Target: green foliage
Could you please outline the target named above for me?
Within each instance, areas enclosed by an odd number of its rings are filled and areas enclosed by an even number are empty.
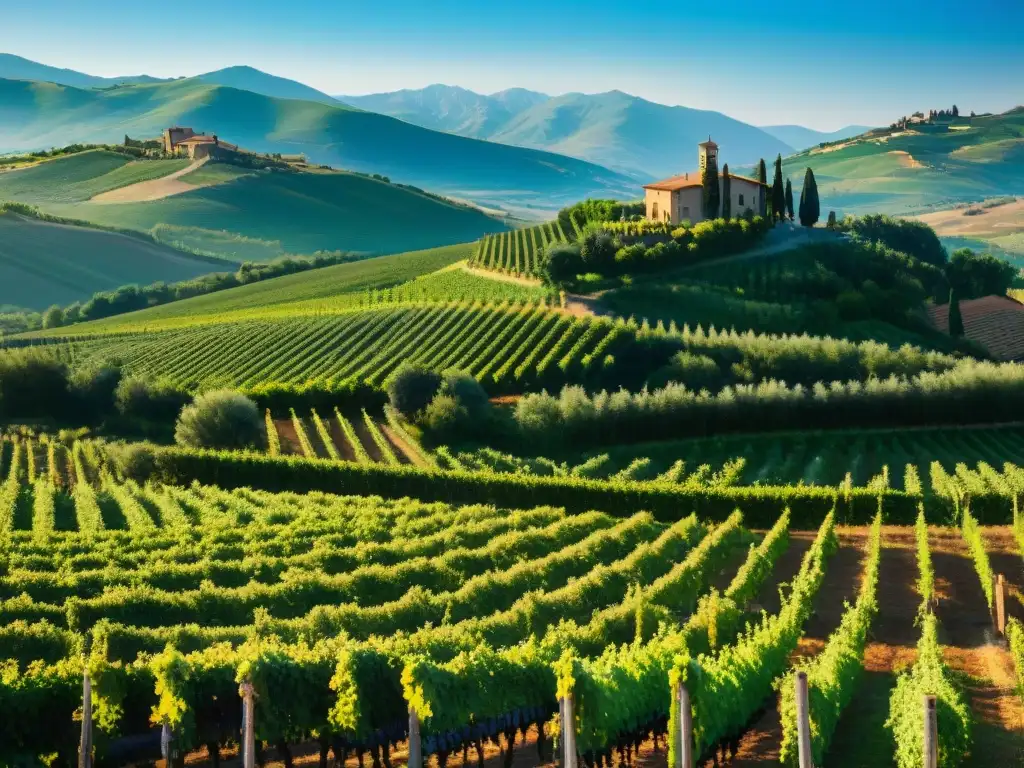
[[[701,394],[673,382],[660,389],[635,393],[602,391],[587,397],[571,387],[564,387],[559,396],[539,392],[525,396],[518,402],[514,419],[522,441],[542,441],[550,445],[595,445],[724,433],[860,426],[923,425],[985,421],[998,422],[1007,407],[1024,406],[1024,374],[1018,374],[1015,366],[964,361],[945,373],[924,373],[906,378],[871,379],[866,382],[815,383],[812,387],[791,386],[776,380],[727,386],[715,394]]]
[[[702,193],[702,210],[705,219],[719,219],[721,208],[721,189],[717,161],[713,156],[709,156],[701,175]]]
[[[812,602],[823,579],[827,560],[838,546],[834,513],[826,516],[812,545],[805,557],[778,614],[764,615],[759,623],[749,627],[733,644],[725,646],[717,655],[701,655],[695,659],[689,654],[682,654],[673,661],[670,677],[671,684],[685,683],[690,691],[696,752],[700,757],[710,753],[721,741],[739,736],[770,693],[775,679],[788,667],[790,654],[794,651],[812,607]],[[670,740],[677,738],[678,718],[669,723]]]
[[[864,575],[856,603],[845,610],[839,626],[830,636],[824,650],[810,662],[796,667],[808,676],[811,743],[813,763],[824,765],[829,745],[843,711],[855,694],[864,671],[863,656],[871,625],[878,611],[877,585],[881,548],[881,530],[882,516],[878,513],[869,533]],[[780,763],[792,766],[798,765],[796,698],[791,676],[780,678],[778,706],[782,725],[782,738],[780,748]]]
[[[842,221],[839,228],[869,242],[878,242],[895,251],[899,251],[928,264],[938,267],[945,266],[947,258],[946,253],[934,231],[926,224],[914,220],[893,218],[886,215],[876,214],[856,218],[848,217]]]
[[[114,393],[114,401],[117,411],[122,415],[131,419],[161,423],[174,421],[188,401],[187,397],[166,380],[154,379],[139,374],[121,378]]]
[[[979,524],[966,506],[962,513],[961,528],[962,534],[972,559],[979,578],[981,587],[986,599],[990,612],[994,605],[994,585],[995,575],[989,559],[984,538]]]
[[[785,194],[786,214],[791,222],[794,218],[794,200],[791,182],[791,180],[787,178],[785,184]]]
[[[562,229],[567,232],[575,229],[574,221],[581,225],[597,222],[612,222],[644,215],[646,211],[644,201],[632,202],[625,202],[613,200],[587,199],[572,206],[560,210],[558,214],[558,221]]]
[[[175,440],[180,445],[196,448],[229,448],[242,449],[266,445],[266,439],[264,421],[255,403],[239,393],[229,390],[215,390],[197,395],[192,404],[183,408],[175,428]]]
[[[1004,296],[1017,276],[1018,270],[1011,264],[991,254],[978,254],[964,247],[954,252],[945,268],[945,274],[951,288],[959,298],[976,298],[989,295]]]
[[[727,162],[723,167],[721,189],[721,218],[728,220],[732,218],[731,178]]]
[[[388,381],[387,390],[391,406],[404,416],[411,417],[423,410],[430,404],[442,383],[441,375],[425,367],[408,364],[403,364]]]
[[[951,288],[949,296],[948,323],[948,331],[951,336],[956,337],[963,337],[965,333],[964,325],[959,302],[959,298],[955,288]]]
[[[896,748],[896,761],[899,768],[917,768],[923,764],[924,713],[922,701],[925,694],[936,696],[939,764],[946,766],[959,766],[969,752],[972,741],[972,716],[964,696],[943,660],[941,647],[938,640],[938,622],[934,614],[927,612],[921,618],[922,634],[917,646],[917,658],[911,670],[899,676],[890,700],[890,714],[886,725],[892,732]]]
[[[771,203],[770,215],[776,221],[781,221],[785,216],[785,196],[783,182],[781,153],[775,161],[774,174],[770,197]]]
[[[799,204],[799,219],[802,226],[811,227],[817,223],[820,217],[820,205],[818,189],[812,168],[808,167],[805,173]],[[829,228],[834,230],[835,220],[834,211],[829,214]]]

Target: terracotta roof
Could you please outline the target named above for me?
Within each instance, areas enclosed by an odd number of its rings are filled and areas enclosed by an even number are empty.
[[[709,141],[699,143],[698,146],[707,147],[712,147],[717,148],[718,146],[716,142],[712,141],[709,136]]]
[[[177,145],[186,144],[214,143],[215,141],[214,137],[203,135],[196,135],[176,142]]]
[[[692,172],[688,174],[682,174],[646,185],[642,188],[667,191],[674,191],[689,187],[697,187],[702,186],[701,177],[699,172]]]
[[[645,185],[643,189],[651,189],[665,191],[675,191],[686,188],[702,186],[701,175],[700,171],[694,171],[687,174],[683,174]],[[754,179],[730,173],[729,175],[730,179],[742,181],[760,186],[767,186]]]
[[[1024,305],[1006,296],[989,296],[976,299],[959,301],[966,337],[982,345],[997,359],[1024,361]],[[932,323],[939,331],[948,332],[948,304],[929,307],[929,315]]]

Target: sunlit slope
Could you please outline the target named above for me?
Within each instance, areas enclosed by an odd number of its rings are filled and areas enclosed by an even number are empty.
[[[998,115],[961,119],[944,131],[912,130],[889,136],[876,131],[830,147],[813,149],[785,159],[784,170],[798,190],[807,166],[814,170],[824,211],[832,209],[845,213],[883,212],[908,215],[963,202],[1020,192],[1024,169],[1024,107]]]
[[[169,160],[133,161],[115,152],[97,151],[55,159],[23,170],[0,174],[0,198],[29,203],[58,216],[157,234],[164,242],[185,242],[189,247],[234,260],[269,258],[286,253],[311,253],[318,250],[345,250],[372,253],[392,253],[474,240],[487,233],[504,230],[504,225],[479,211],[392,184],[349,173],[266,170],[247,174],[219,173],[210,164],[195,172],[201,185],[184,193],[146,202],[103,204],[89,201],[96,194],[179,170],[187,161]],[[181,178],[187,186],[190,174]]]

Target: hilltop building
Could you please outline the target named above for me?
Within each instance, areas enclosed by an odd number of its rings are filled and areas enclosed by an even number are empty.
[[[202,133],[197,133],[190,127],[173,126],[163,131],[163,149],[165,153],[186,155],[191,159],[196,160],[208,157],[222,157],[226,154],[239,152],[239,148],[235,145],[220,141],[217,135],[208,136]]]
[[[709,138],[707,142],[699,143],[698,169],[644,186],[647,218],[653,221],[667,221],[675,225],[685,221],[696,223],[704,220],[702,174],[709,161],[718,159],[718,145]],[[767,186],[754,179],[730,173],[731,210],[734,216],[742,215],[748,208],[755,214],[760,212]],[[722,183],[721,164],[718,165],[720,188]]]

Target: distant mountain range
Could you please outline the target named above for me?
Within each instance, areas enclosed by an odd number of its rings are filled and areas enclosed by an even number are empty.
[[[382,174],[398,181],[487,205],[527,213],[532,209],[547,212],[587,196],[640,197],[640,188],[634,179],[588,162],[547,152],[476,140],[429,130],[386,116],[348,107],[343,104],[283,99],[204,81],[203,77],[95,90],[22,80],[0,80],[0,153],[45,148],[76,142],[120,142],[126,133],[138,137],[157,136],[166,126],[177,123],[218,134],[227,140],[258,152],[305,153],[311,161],[357,171]],[[266,88],[283,88],[279,82],[263,79]]]
[[[823,143],[837,141],[858,136],[870,130],[870,126],[850,125],[833,132],[823,132],[796,125],[777,125],[775,126],[762,126],[762,130],[784,142],[798,151],[810,148]]]
[[[423,89],[361,96],[337,96],[339,100],[359,108],[389,115],[417,125],[479,139],[546,150],[577,157],[612,168],[639,179],[659,178],[696,167],[696,144],[711,135],[722,147],[722,160],[736,166],[795,151],[795,147],[765,131],[717,112],[658,104],[618,91],[590,95],[574,93],[555,97],[518,88],[486,96],[455,86],[433,85]]]
[[[86,74],[68,69],[58,68],[35,62],[16,55],[0,53],[0,79],[31,80],[56,83],[81,88],[102,88],[124,83],[130,84],[160,82],[160,79],[144,75],[105,78]]]

